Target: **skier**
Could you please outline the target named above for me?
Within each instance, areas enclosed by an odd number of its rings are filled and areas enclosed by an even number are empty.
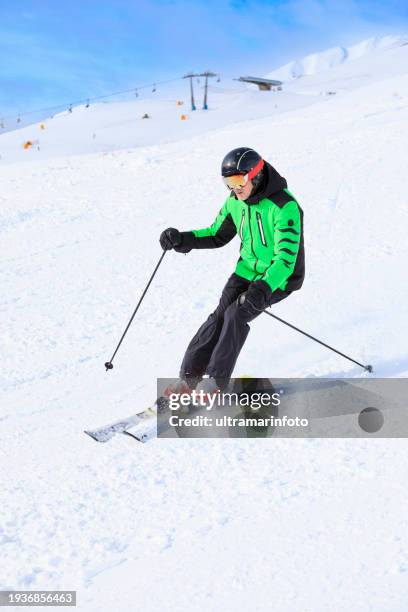
[[[223,247],[238,234],[241,242],[240,255],[234,272],[228,280],[222,292],[218,306],[198,330],[187,347],[181,366],[179,382],[171,392],[182,392],[196,388],[211,393],[226,387],[249,331],[248,323],[255,319],[264,309],[288,297],[293,291],[301,288],[304,278],[303,212],[296,200],[287,188],[286,180],[252,148],[240,147],[229,152],[222,161],[221,172],[224,182],[230,193],[213,224],[207,228],[181,232],[175,228],[168,228],[161,233],[160,244],[164,250],[173,249],[177,252],[187,253],[194,249]],[[210,378],[203,378],[206,373]]]

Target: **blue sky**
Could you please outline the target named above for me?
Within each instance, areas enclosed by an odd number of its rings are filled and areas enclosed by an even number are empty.
[[[0,117],[20,112],[98,95],[183,75],[186,71],[210,69],[228,78],[246,73],[259,74],[268,72],[289,60],[335,45],[349,45],[374,35],[408,33],[408,4],[406,0],[368,1],[340,0],[199,0],[195,1],[175,0],[71,0],[67,4],[54,0],[0,0]],[[183,92],[185,83],[180,83]]]

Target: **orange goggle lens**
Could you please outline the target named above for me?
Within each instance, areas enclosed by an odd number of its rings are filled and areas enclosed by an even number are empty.
[[[246,185],[248,181],[253,179],[263,168],[265,163],[262,158],[246,175],[238,174],[226,177],[222,177],[225,184],[229,189],[240,188]]]
[[[226,177],[223,177],[223,181],[224,183],[229,189],[240,188],[246,185],[248,181],[248,174],[246,175],[234,175]]]

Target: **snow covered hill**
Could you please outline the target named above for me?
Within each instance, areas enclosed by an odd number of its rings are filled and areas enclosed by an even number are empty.
[[[384,37],[372,37],[348,48],[339,46],[331,48],[319,53],[313,53],[299,60],[294,60],[275,70],[266,75],[266,78],[277,79],[285,82],[306,76],[315,75],[321,72],[325,72],[346,63],[348,64],[353,61],[360,58],[372,64],[375,73],[375,67],[376,61],[385,51],[397,48],[408,44],[408,37],[398,36],[386,36]],[[388,58],[387,60],[388,66],[392,63]]]
[[[198,110],[191,112],[186,81],[172,92],[165,90],[140,98],[134,98],[130,101],[99,103],[74,107],[71,112],[66,110],[34,124],[0,134],[0,167],[13,162],[53,159],[60,156],[96,153],[108,154],[114,151],[177,142],[228,127],[234,128],[236,123],[255,120],[264,117],[274,117],[280,121],[283,114],[315,104],[321,105],[322,99],[329,101],[333,94],[345,95],[371,84],[381,89],[387,80],[407,73],[408,59],[408,38],[394,36],[368,40],[348,49],[338,47],[306,57],[298,62],[293,62],[265,76],[286,80],[282,92],[260,92],[254,85],[247,86],[233,81],[209,85],[209,111],[200,110],[203,94],[201,85],[196,87],[196,99]]]
[[[405,440],[155,440],[142,448],[126,437],[98,446],[81,432],[143,408],[154,398],[156,377],[175,376],[187,341],[217,302],[219,293],[237,258],[237,240],[216,252],[168,253],[110,373],[103,369],[160,254],[158,236],[164,227],[197,228],[210,224],[227,195],[219,176],[219,164],[226,151],[243,144],[255,147],[283,174],[304,208],[307,273],[304,288],[274,308],[276,314],[374,367],[376,377],[408,376],[406,324],[408,309],[406,274],[408,216],[407,207],[406,136],[408,129],[407,45],[374,52],[321,73],[292,82],[291,87],[305,86],[263,98],[254,90],[219,94],[220,107],[180,122],[177,108],[158,100],[151,122],[132,124],[130,103],[96,106],[51,120],[40,133],[40,151],[19,146],[36,126],[0,135],[2,182],[0,201],[2,308],[1,436],[0,585],[2,589],[77,589],[79,610],[239,610],[403,612],[407,600],[408,532],[405,519],[407,454]],[[261,316],[254,324],[235,373],[263,376],[360,376],[359,368],[275,322]],[[335,82],[348,84],[338,96],[321,96]]]

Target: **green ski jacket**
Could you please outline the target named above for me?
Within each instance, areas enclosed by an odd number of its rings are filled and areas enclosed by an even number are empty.
[[[301,289],[305,274],[303,228],[303,212],[295,198],[287,188],[287,183],[270,164],[266,163],[264,180],[257,192],[245,201],[240,201],[232,194],[228,197],[212,225],[206,228],[182,233],[183,239],[182,248],[176,249],[186,252],[193,248],[216,248],[227,244],[236,234],[241,240],[240,256],[235,269],[236,274],[250,281],[265,280],[273,291],[279,289],[289,291]]]

